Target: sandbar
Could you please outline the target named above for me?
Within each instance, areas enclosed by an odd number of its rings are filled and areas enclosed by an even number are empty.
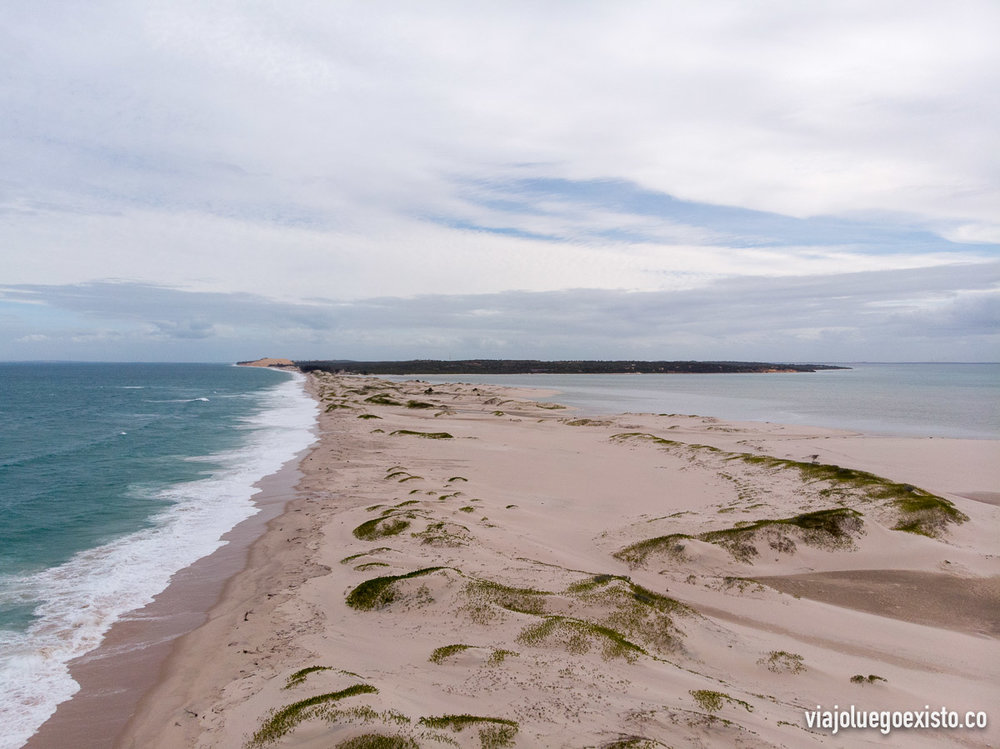
[[[146,691],[115,746],[145,749],[344,746],[711,747],[845,746],[844,737],[805,725],[804,710],[854,704],[866,710],[947,709],[984,712],[1000,724],[1000,634],[996,622],[1000,568],[1000,506],[969,497],[994,496],[1000,484],[997,441],[876,437],[833,430],[676,415],[628,414],[586,419],[526,392],[495,386],[385,381],[372,377],[315,373],[307,385],[322,405],[319,441],[301,461],[296,497],[251,547],[245,568],[233,577],[201,626],[174,642],[154,686]],[[1000,743],[998,727],[982,729],[851,732],[850,746],[988,746]]]

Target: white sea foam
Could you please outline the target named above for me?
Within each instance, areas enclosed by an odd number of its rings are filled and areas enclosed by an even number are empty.
[[[19,748],[62,702],[79,690],[66,668],[69,661],[97,647],[113,623],[128,612],[148,604],[156,594],[165,589],[172,575],[222,546],[221,535],[258,511],[251,499],[256,481],[274,472],[313,441],[316,405],[302,390],[302,376],[298,375],[265,392],[262,410],[243,424],[248,436],[243,448],[206,457],[223,467],[207,478],[162,489],[160,495],[174,504],[154,519],[152,527],[78,554],[64,564],[17,580],[5,581],[14,601],[41,601],[34,611],[38,618],[25,633],[0,630],[0,723],[4,728],[0,740],[0,749]]]

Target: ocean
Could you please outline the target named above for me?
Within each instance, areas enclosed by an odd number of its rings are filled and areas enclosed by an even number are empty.
[[[445,377],[425,375],[419,378],[434,383],[458,380],[473,383],[491,383],[556,390],[550,399],[576,408],[583,415],[629,412],[694,414],[738,421],[756,421],[817,426],[896,436],[1000,439],[1000,363],[840,363],[849,368],[810,373],[627,375],[502,375]],[[389,377],[399,381],[414,377]]]
[[[220,536],[257,511],[251,499],[256,481],[274,472],[313,441],[316,404],[302,389],[303,376],[264,369],[205,364],[15,364],[0,364],[0,720],[0,749],[19,748],[52,712],[78,689],[65,664],[97,646],[111,625],[126,612],[144,605],[167,586],[171,575],[221,546]]]

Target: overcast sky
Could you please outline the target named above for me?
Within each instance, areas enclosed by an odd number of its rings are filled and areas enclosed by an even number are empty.
[[[0,359],[229,361],[267,355],[297,358],[573,358],[1000,361],[1000,4],[994,0],[802,0],[394,2],[197,0],[32,0],[0,9]]]

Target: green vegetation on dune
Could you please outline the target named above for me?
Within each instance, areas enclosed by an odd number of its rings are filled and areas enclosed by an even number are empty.
[[[611,440],[619,442],[623,442],[627,440],[633,440],[637,439],[651,442],[658,445],[670,447],[682,447],[686,445],[684,443],[659,437],[650,433],[636,432],[628,432],[624,433],[619,433],[611,436]]]
[[[343,741],[337,744],[335,749],[419,749],[417,742],[411,738],[402,736],[369,733]]]
[[[586,612],[587,620],[607,629],[617,632],[624,638],[635,641],[656,652],[663,653],[675,651],[679,646],[684,634],[675,621],[675,617],[695,615],[695,611],[690,607],[672,598],[635,583],[625,576],[609,575],[596,575],[568,587],[566,593],[579,604],[576,608]]]
[[[856,684],[874,684],[878,682],[885,682],[888,680],[883,677],[872,674],[868,675],[867,677],[861,674],[856,674],[850,678],[850,682]]]
[[[340,564],[347,564],[361,557],[387,551],[391,551],[391,547],[379,547],[371,550],[350,555],[340,560]]]
[[[514,612],[537,615],[542,615],[545,611],[545,605],[544,598],[552,594],[548,592],[530,588],[519,588],[505,585],[489,580],[478,579],[470,581],[467,585],[465,591],[470,601],[470,612],[475,612],[478,608],[493,605]],[[487,619],[489,614],[482,612]]]
[[[488,660],[488,665],[500,665],[505,661],[507,657],[516,657],[520,655],[519,652],[498,648],[493,650]]]
[[[786,518],[761,520],[721,530],[700,534],[697,539],[725,547],[737,560],[748,562],[759,554],[756,544],[764,539],[772,550],[783,553],[793,553],[796,547],[795,538],[782,530],[792,527],[800,530],[794,535],[807,545],[827,549],[845,549],[853,547],[853,538],[862,533],[863,521],[861,513],[849,508],[833,508]]]
[[[456,523],[437,522],[429,524],[424,531],[412,534],[413,538],[418,538],[423,545],[455,548],[466,545],[471,537],[466,527]]]
[[[909,496],[901,497],[894,500],[894,505],[900,513],[900,517],[893,530],[915,533],[934,538],[938,537],[949,523],[964,523],[970,518],[959,510],[949,501],[927,493],[915,494],[916,490]]]
[[[314,715],[316,708],[345,698],[363,694],[370,694],[379,692],[376,688],[365,684],[356,684],[336,692],[318,695],[302,700],[271,712],[263,724],[253,735],[246,745],[250,749],[255,749],[275,743],[300,723]]]
[[[797,674],[806,670],[803,657],[798,654],[785,651],[769,651],[767,658],[762,658],[757,661],[758,665],[763,665],[770,671],[774,673],[788,673]]]
[[[555,646],[573,653],[584,653],[596,648],[606,659],[621,658],[631,661],[650,650],[660,654],[675,651],[684,635],[675,623],[675,617],[693,615],[694,610],[676,600],[617,575],[593,575],[558,592],[511,586],[487,579],[470,578],[462,590],[466,601],[460,610],[476,624],[487,625],[508,612],[537,619],[522,628],[518,641],[528,645]],[[448,569],[463,577],[463,573],[450,567],[431,567],[404,574],[374,578],[360,584],[348,594],[347,605],[359,610],[381,609],[393,603],[402,594],[396,585],[402,581]],[[430,657],[431,662],[438,663],[473,646],[459,643],[442,646],[433,651]],[[487,662],[496,666],[515,652],[496,648]]]
[[[518,635],[518,641],[530,645],[540,645],[555,641],[572,653],[587,653],[593,645],[600,645],[604,659],[624,658],[629,661],[646,654],[645,649],[627,639],[619,632],[609,627],[583,620],[560,615],[551,615],[545,617],[542,621],[528,626]]]
[[[436,405],[431,403],[414,400],[408,400],[405,407],[412,409],[426,409],[438,407]]]
[[[765,539],[771,548],[780,552],[794,552],[796,540],[821,548],[844,549],[853,547],[853,537],[863,533],[863,516],[858,510],[843,506],[850,503],[859,506],[874,504],[879,513],[888,513],[895,518],[890,529],[935,537],[941,536],[950,524],[964,523],[969,519],[948,500],[911,485],[897,482],[867,472],[835,465],[792,460],[752,454],[727,452],[711,446],[684,443],[641,432],[626,432],[612,435],[612,441],[645,441],[673,452],[680,450],[687,455],[714,455],[724,460],[772,471],[794,471],[818,499],[832,500],[841,506],[778,519],[762,519],[692,536],[680,533],[669,534],[643,540],[623,548],[613,555],[633,567],[640,566],[654,553],[665,553],[682,560],[686,540],[693,538],[725,547],[739,560],[748,562],[758,555],[757,542]],[[756,503],[748,507],[731,506],[721,509],[720,513],[761,506]],[[787,532],[791,525],[797,529],[794,533]],[[722,473],[723,477],[732,480],[732,476]]]
[[[492,723],[513,726],[518,726],[517,722],[507,719],[493,717],[479,716],[475,716],[467,714],[460,715],[447,715],[435,717],[424,717],[419,720],[420,724],[425,725],[431,728],[448,728],[452,730],[459,731],[470,725],[478,723]]]
[[[660,747],[667,746],[656,740],[641,736],[627,736],[608,743],[601,745],[601,749],[655,749],[655,747]]]
[[[284,689],[289,689],[304,682],[309,674],[322,671],[332,670],[331,667],[319,666],[314,666],[310,667],[304,668],[290,675],[286,681]]]
[[[392,516],[381,517],[366,521],[355,528],[352,532],[354,536],[362,540],[369,541],[388,536],[397,535],[410,526],[410,521]]]
[[[745,708],[749,712],[753,712],[753,706],[742,700],[732,697],[726,693],[710,690],[691,690],[690,693],[700,707],[710,713],[718,712],[726,703],[739,705]]]
[[[346,600],[347,605],[358,610],[370,610],[383,608],[396,599],[397,594],[394,588],[396,582],[426,575],[449,568],[442,566],[426,568],[395,576],[388,576],[373,578],[360,584],[349,593]]]
[[[682,559],[685,547],[684,542],[693,537],[686,534],[669,534],[648,539],[632,544],[616,552],[613,556],[625,562],[632,568],[641,566],[649,556],[655,553],[661,553],[666,554],[676,559]]]
[[[853,538],[862,533],[863,521],[862,514],[854,509],[839,507],[784,518],[759,520],[697,535],[673,534],[646,539],[623,548],[612,555],[634,567],[641,566],[652,554],[663,553],[682,560],[685,549],[685,542],[694,539],[719,545],[726,549],[738,560],[748,562],[759,554],[756,544],[764,539],[775,552],[791,553],[796,549],[795,538],[808,545],[828,549],[848,549],[853,545]],[[782,531],[789,528],[798,529],[794,536]]]
[[[376,394],[365,399],[366,404],[367,403],[378,405],[396,406],[400,406],[403,404],[398,401],[394,400],[386,394]]]
[[[432,653],[428,660],[433,663],[440,664],[453,655],[460,653],[473,647],[474,646],[463,644],[453,644],[436,648]]]
[[[931,537],[937,537],[943,532],[948,524],[959,524],[967,521],[969,517],[960,511],[948,500],[909,484],[896,482],[871,473],[830,464],[815,463],[744,454],[735,454],[728,459],[768,468],[796,470],[805,482],[823,482],[829,485],[818,492],[820,496],[838,496],[849,490],[854,492],[864,500],[882,502],[899,514],[898,522],[892,529],[917,533]]]
[[[423,432],[405,429],[401,429],[390,432],[391,436],[400,435],[404,435],[417,436],[429,439],[454,439],[452,434],[445,432]]]
[[[482,749],[496,749],[512,746],[519,727],[516,721],[500,718],[464,714],[460,715],[448,715],[433,717],[425,717],[420,719],[420,724],[434,729],[449,729],[456,732],[462,731],[466,728],[472,726],[479,728],[480,745]]]

